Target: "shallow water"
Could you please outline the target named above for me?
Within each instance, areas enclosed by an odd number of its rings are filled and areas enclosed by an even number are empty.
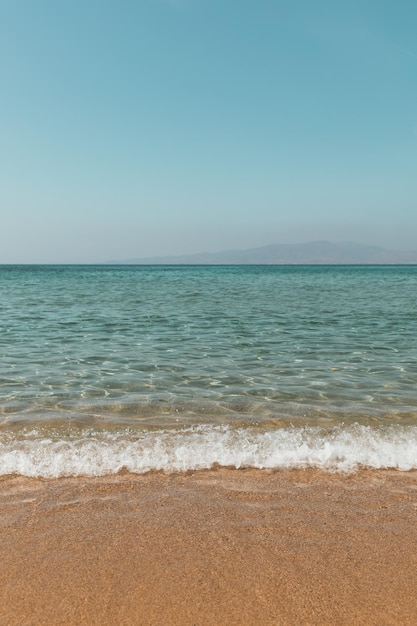
[[[356,432],[351,440],[352,463],[368,465],[371,454],[385,458],[382,466],[388,466],[387,445],[394,449],[391,466],[399,467],[404,456],[417,459],[417,266],[238,266],[204,267],[124,266],[2,266],[0,270],[0,473],[25,472],[40,450],[56,464],[55,473],[102,473],[130,466],[135,472],[155,467],[174,468],[179,451],[191,444],[190,433],[199,434],[181,468],[196,466],[209,448],[207,467],[213,463],[276,467],[297,462],[307,465],[327,464],[311,452],[314,446],[327,450],[328,467],[342,466],[349,453],[331,448],[337,437]],[[364,437],[375,448],[375,436],[383,441],[384,451],[356,455]],[[70,446],[79,462],[79,470],[63,461],[65,446]],[[109,459],[121,444],[130,455],[105,463],[101,455]],[[284,454],[296,432],[301,439],[295,447],[294,460]],[[87,447],[94,440],[100,443],[86,468]],[[265,457],[265,438],[279,436],[281,443],[274,443]],[[411,448],[398,448],[398,437],[409,442]],[[162,466],[159,451],[170,448]],[[25,445],[26,461],[16,462]],[[132,441],[143,442],[135,450]],[[309,453],[297,453],[305,445]]]

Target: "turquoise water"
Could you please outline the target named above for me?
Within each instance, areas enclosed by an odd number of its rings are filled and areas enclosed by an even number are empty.
[[[3,471],[10,470],[10,453],[20,454],[24,443],[37,453],[47,440],[56,445],[84,446],[93,442],[113,451],[116,443],[123,448],[140,440],[143,450],[132,454],[157,455],[152,446],[162,446],[178,457],[179,445],[187,447],[192,437],[200,437],[199,458],[209,447],[210,436],[239,454],[239,442],[253,446],[272,437],[305,437],[293,446],[300,448],[313,433],[316,446],[341,437],[381,436],[414,438],[417,421],[417,266],[181,266],[4,266],[0,268],[0,432],[9,460]]]

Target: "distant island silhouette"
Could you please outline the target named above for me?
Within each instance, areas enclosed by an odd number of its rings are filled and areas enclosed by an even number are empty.
[[[181,255],[135,258],[122,261],[111,261],[116,264],[169,265],[173,264],[196,265],[214,265],[233,264],[237,265],[252,264],[267,264],[276,265],[293,264],[297,265],[308,264],[331,264],[417,264],[417,251],[395,251],[376,246],[372,246],[350,242],[333,243],[328,241],[314,241],[305,243],[291,244],[273,244],[255,248]]]

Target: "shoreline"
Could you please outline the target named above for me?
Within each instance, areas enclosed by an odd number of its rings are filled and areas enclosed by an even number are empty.
[[[218,468],[185,473],[165,474],[160,472],[138,475],[125,473],[97,478],[32,479],[19,476],[5,476],[0,478],[1,525],[0,572],[0,624],[11,626],[24,624],[175,625],[190,626],[292,624],[417,624],[417,471],[363,470],[351,475],[331,474],[312,469],[279,471]]]

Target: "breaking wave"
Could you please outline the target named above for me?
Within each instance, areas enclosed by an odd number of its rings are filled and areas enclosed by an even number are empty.
[[[138,432],[127,431],[114,433],[106,432],[93,433],[85,432],[70,436],[48,435],[33,431],[18,435],[7,433],[0,434],[0,475],[16,474],[32,477],[54,478],[68,476],[100,476],[126,470],[133,473],[143,473],[155,470],[178,472],[211,468],[216,465],[227,467],[268,469],[317,468],[332,472],[351,472],[361,468],[393,468],[404,471],[417,469],[417,426],[392,426],[375,428],[356,424],[348,427],[341,426],[331,429],[308,427],[299,428],[293,427],[264,431],[254,428],[231,428],[227,426],[202,426],[173,430],[162,429],[154,431]]]

